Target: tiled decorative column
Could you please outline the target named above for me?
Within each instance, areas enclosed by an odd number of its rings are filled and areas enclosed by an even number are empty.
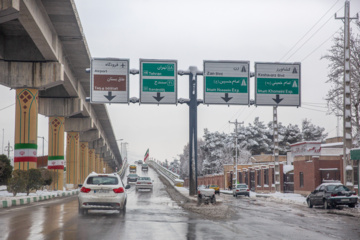
[[[55,173],[53,176],[57,176],[57,178],[53,179],[52,186],[52,190],[63,190],[64,166],[65,159],[64,158],[64,117],[49,117],[49,126],[48,159],[48,169]]]
[[[18,169],[25,170],[37,168],[37,141],[38,107],[38,89],[33,89],[24,88],[20,89],[16,89],[16,104],[15,127],[15,141],[14,164],[14,170]]]
[[[89,167],[88,160],[89,162],[88,155],[88,142],[80,142],[80,184],[82,184],[88,175],[88,165]]]
[[[67,139],[66,160],[66,167],[67,171],[66,182],[68,184],[73,184],[73,188],[77,188],[77,186],[80,182],[79,174],[80,160],[80,151],[79,132],[67,132]]]

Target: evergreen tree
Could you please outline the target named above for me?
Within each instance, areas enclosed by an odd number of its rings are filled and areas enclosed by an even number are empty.
[[[7,156],[3,154],[1,155],[0,156],[0,185],[6,185],[8,181],[9,178],[11,178],[11,175],[13,168],[11,165],[10,161],[7,157]]]
[[[322,128],[311,123],[311,121],[307,119],[304,119],[302,122],[302,137],[303,141],[323,141],[327,136],[327,134],[324,134],[325,128]]]

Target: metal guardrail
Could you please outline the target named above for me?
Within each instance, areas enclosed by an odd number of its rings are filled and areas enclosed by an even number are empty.
[[[127,166],[128,168],[128,163],[126,162],[124,162],[121,169],[116,173],[119,174],[122,179],[126,171]]]
[[[180,176],[179,175],[174,173],[167,169],[155,162],[151,160],[149,160],[148,163],[149,165],[160,172],[164,175],[175,184],[176,184],[180,178]]]

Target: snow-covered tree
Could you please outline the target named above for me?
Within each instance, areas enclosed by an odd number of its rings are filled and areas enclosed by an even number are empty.
[[[312,124],[310,120],[306,119],[305,118],[302,122],[302,140],[305,141],[323,141],[327,136],[327,134],[324,134],[325,128],[320,127],[313,124]]]
[[[180,170],[180,174],[182,178],[188,177],[189,175],[189,144],[188,144],[184,147],[183,152],[183,153],[179,155],[180,161],[180,167],[179,165]],[[201,148],[202,145],[204,145],[204,141],[200,139],[197,142],[197,151],[198,155],[197,160],[197,172],[198,176],[204,175],[202,173],[204,153],[202,149]]]
[[[322,57],[322,59],[326,59],[330,62],[328,66],[329,71],[327,83],[329,83],[331,87],[327,94],[327,103],[330,113],[337,115],[343,115],[343,99],[344,59],[344,31],[341,32],[333,38],[333,44],[328,54]],[[351,68],[350,72],[351,84],[350,89],[351,95],[352,117],[353,135],[354,139],[359,139],[360,129],[360,60],[359,56],[360,48],[360,35],[354,33],[360,31],[360,22],[356,21],[356,29],[352,30],[350,36],[350,58]]]
[[[259,117],[256,117],[254,121],[254,125],[250,124],[249,125],[246,129],[246,139],[248,143],[248,147],[253,155],[258,155],[262,153],[269,153],[272,151],[273,141],[272,139],[268,137],[269,133],[268,132],[269,130],[265,124],[259,120]]]

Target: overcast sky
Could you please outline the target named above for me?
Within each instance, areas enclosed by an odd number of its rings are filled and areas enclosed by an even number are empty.
[[[172,59],[178,61],[178,69],[187,70],[191,65],[203,70],[203,60],[225,60],[250,61],[250,70],[254,71],[254,62],[301,62],[301,107],[278,107],[278,120],[285,125],[294,124],[301,126],[301,121],[305,118],[309,119],[315,124],[325,128],[330,137],[337,136],[337,117],[327,115],[325,98],[330,86],[326,83],[328,71],[328,62],[321,59],[331,47],[333,35],[343,26],[343,22],[334,18],[335,11],[339,17],[344,17],[344,1],[336,0],[206,0],[134,0],[129,1],[115,0],[74,0],[92,57],[109,57],[130,59],[130,68],[139,69],[139,59]],[[128,143],[128,156],[130,160],[141,160],[149,147],[150,157],[163,161],[167,159],[171,161],[181,153],[189,138],[189,107],[185,105],[113,104],[107,107],[116,138]],[[250,106],[198,105],[198,136],[202,138],[205,127],[212,131],[229,133],[235,130],[227,121],[244,121],[246,126],[257,117],[266,124],[272,120],[272,107]],[[0,86],[0,109],[2,117],[0,123],[4,132],[4,143],[14,144],[15,91]],[[188,98],[188,76],[178,77],[178,98]],[[130,97],[139,97],[139,75],[130,75]],[[351,17],[360,11],[360,1],[352,0],[350,4]],[[203,78],[198,76],[198,98],[203,99]],[[39,136],[45,136],[45,154],[47,154],[47,129],[39,128]],[[250,82],[250,98],[254,100],[254,78]],[[39,124],[47,124],[48,118],[39,115]],[[38,140],[38,153],[42,156],[42,139]]]

